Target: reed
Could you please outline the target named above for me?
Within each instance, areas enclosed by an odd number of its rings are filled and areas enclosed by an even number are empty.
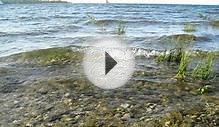
[[[88,22],[89,22],[98,26],[102,28],[101,29],[102,31],[106,31],[105,26],[106,25],[105,22],[101,21],[100,21],[95,17],[93,15],[87,14]]]
[[[184,26],[183,31],[186,32],[195,32],[197,28],[195,24],[190,23],[186,23]]]
[[[184,51],[182,54],[182,56],[178,70],[177,76],[176,77],[180,79],[184,79],[186,76],[188,65],[190,61],[190,54]]]
[[[125,34],[126,32],[126,28],[127,28],[123,23],[122,21],[119,21],[119,23],[116,29],[116,33],[119,35]]]
[[[184,52],[182,48],[175,48],[177,49],[172,49],[168,51],[167,50],[159,54],[156,58],[156,60],[158,63],[163,62],[171,62],[180,63],[182,56],[183,52]]]
[[[210,78],[212,74],[213,70],[213,64],[215,56],[215,55],[216,54],[211,52],[207,54],[207,56],[206,60],[205,60],[200,64],[198,64],[195,68],[192,73],[192,77],[200,79],[202,79],[206,80]]]
[[[93,16],[89,14],[87,14],[88,21],[94,24],[97,24],[97,20],[96,17]]]
[[[204,20],[208,20],[210,18],[208,16],[201,13],[198,13],[199,17],[200,18]]]

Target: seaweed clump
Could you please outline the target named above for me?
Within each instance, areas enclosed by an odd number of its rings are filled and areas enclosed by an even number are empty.
[[[61,64],[65,64],[79,60],[81,56],[79,52],[74,52],[70,49],[72,48],[52,48],[48,49],[43,49],[29,52],[23,53],[22,54],[22,59],[23,61],[27,61],[31,63],[36,63],[42,65],[46,65]]]

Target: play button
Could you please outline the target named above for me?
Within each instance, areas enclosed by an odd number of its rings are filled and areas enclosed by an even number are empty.
[[[105,76],[117,63],[106,51],[105,54]]]
[[[101,88],[106,89],[112,89],[120,87],[124,85],[131,77],[134,71],[135,64],[134,57],[132,52],[127,46],[125,43],[118,39],[115,39],[110,38],[103,40],[99,40],[89,48],[86,50],[83,61],[83,66],[86,77],[95,85]],[[88,42],[91,43],[93,42]]]

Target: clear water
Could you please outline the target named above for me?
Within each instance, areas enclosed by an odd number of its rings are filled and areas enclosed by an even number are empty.
[[[180,34],[184,33],[183,28],[184,23],[191,22],[198,25],[196,33],[189,33],[198,36],[204,36],[212,39],[209,41],[196,42],[193,46],[194,49],[209,50],[219,50],[219,29],[211,26],[209,20],[205,20],[199,17],[199,13],[206,15],[212,19],[219,19],[219,6],[210,6],[162,5],[116,4],[73,4],[67,3],[65,4],[20,4],[0,5],[1,10],[0,13],[0,56],[6,56],[17,53],[22,52],[53,47],[68,46],[70,45],[85,46],[87,41],[92,41],[93,38],[109,35],[116,35],[115,32],[119,20],[123,20],[127,27],[126,34],[122,36],[131,47],[137,47],[149,49],[162,49],[166,48],[166,44],[157,41],[158,38],[164,35]],[[103,32],[100,27],[88,22],[87,13],[97,18],[98,20],[107,22],[104,28],[107,30]]]

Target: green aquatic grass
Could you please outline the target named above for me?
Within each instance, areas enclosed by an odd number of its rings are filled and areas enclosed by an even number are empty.
[[[106,22],[102,21],[100,21],[95,17],[93,15],[87,14],[87,17],[89,22],[98,26],[101,27],[102,31],[105,31],[105,28]]]
[[[116,33],[119,35],[125,34],[126,32],[126,26],[121,22],[123,21],[119,21],[118,25],[116,29]]]
[[[211,53],[208,53],[206,60],[205,60],[200,64],[198,64],[195,68],[192,73],[192,77],[200,79],[204,79],[205,80],[209,79],[212,74],[213,68],[213,64],[215,56],[215,53],[209,52]]]
[[[218,29],[219,25],[219,19],[215,19],[208,17],[208,16],[201,13],[198,13],[200,18],[204,19],[202,20],[206,20],[210,21],[210,25],[214,26],[212,27],[217,27]]]
[[[201,87],[198,89],[198,93],[202,95],[209,92],[209,88],[211,88],[207,85],[206,85],[202,87]]]
[[[88,21],[100,27],[102,27],[100,28],[104,31],[106,31],[105,27],[107,23],[106,20],[99,20],[95,17],[89,14],[87,14]],[[115,32],[116,34],[121,35],[126,33],[126,30],[127,26],[125,26],[122,20],[119,20],[115,23],[117,23],[117,28],[116,26]]]
[[[89,14],[87,14],[88,21],[92,23],[97,24],[97,20],[96,17],[93,16]]]
[[[186,77],[187,69],[188,65],[190,61],[190,54],[186,52],[183,52],[179,67],[178,69],[177,78],[182,79],[184,79]]]
[[[198,13],[199,17],[200,18],[204,20],[208,20],[210,18],[208,16],[201,13]]]
[[[183,49],[182,48],[178,48],[176,49],[172,49],[167,51],[163,51],[165,52],[159,54],[156,58],[156,61],[160,63],[161,62],[171,62],[180,63],[182,57]]]
[[[184,26],[183,31],[186,32],[195,32],[197,29],[196,25],[191,23],[186,23]]]
[[[159,62],[171,62],[180,63],[182,58],[182,55],[185,51],[191,42],[196,41],[197,39],[197,37],[193,35],[187,34],[178,34],[174,35],[171,35],[166,37],[160,38],[165,40],[168,41],[172,42],[170,43],[175,43],[175,48],[170,50],[166,50],[166,51],[160,54],[156,57],[156,61]]]
[[[190,61],[190,54],[185,51],[185,49],[180,49],[182,48],[178,49],[176,51],[176,49],[171,51],[167,53],[165,52],[156,57],[157,62],[174,62],[179,64],[179,66],[178,70],[177,75],[176,77],[180,79],[184,79],[186,77],[187,69],[188,65]]]

